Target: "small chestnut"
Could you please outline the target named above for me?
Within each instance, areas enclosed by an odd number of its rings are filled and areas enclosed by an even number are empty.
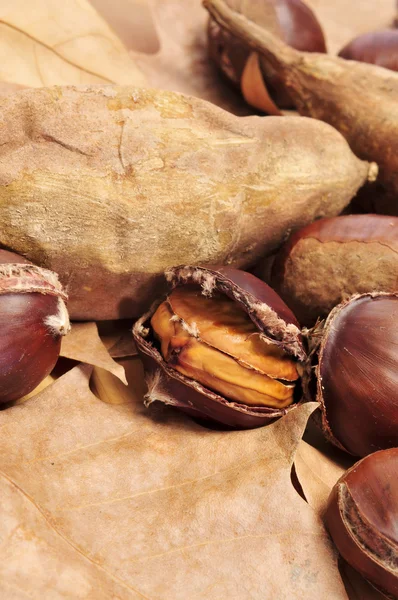
[[[6,403],[20,398],[34,390],[45,377],[51,372],[57,361],[60,351],[61,337],[69,331],[69,319],[65,303],[67,296],[63,290],[56,274],[46,269],[40,268],[11,252],[0,250],[0,403]]]
[[[320,403],[323,431],[330,441],[342,449],[353,455],[363,457],[378,450],[398,446],[398,293],[387,293],[375,292],[354,297],[334,308],[325,323],[318,354],[318,363],[316,367],[317,387],[317,398]]]
[[[398,447],[376,452],[359,461],[341,477],[332,490],[325,514],[325,524],[339,552],[343,558],[377,589],[388,597],[398,598]]]
[[[357,61],[377,65],[394,71],[398,71],[398,30],[394,29],[387,29],[379,31],[365,33],[357,37],[348,44],[339,52],[339,56],[345,59]]]
[[[210,19],[208,27],[208,43],[210,56],[218,66],[223,74],[234,86],[240,90],[248,103],[261,110],[274,114],[280,114],[277,106],[281,108],[291,108],[293,104],[277,73],[265,72],[261,66],[261,59],[251,53],[250,49],[242,42],[222,29],[214,20]],[[312,10],[301,0],[250,0],[237,6],[235,0],[228,0],[228,4],[238,10],[247,18],[265,29],[269,30],[295,49],[310,52],[326,52],[326,45],[322,29]]]
[[[353,294],[376,291],[393,292],[398,289],[398,217],[367,214],[365,215],[347,215],[319,220],[293,233],[275,257],[270,280],[272,286],[292,310],[302,325],[313,326],[317,319],[326,317],[332,308]],[[262,278],[264,271],[263,266],[260,262],[257,272]]]
[[[249,273],[226,267],[214,269],[190,266],[181,266],[167,270],[166,275],[171,289],[167,297],[159,300],[134,326],[133,335],[146,372],[148,385],[147,404],[157,400],[181,408],[192,415],[220,422],[231,427],[249,428],[262,425],[293,409],[300,392],[302,368],[306,356],[298,324],[293,314],[270,287]]]

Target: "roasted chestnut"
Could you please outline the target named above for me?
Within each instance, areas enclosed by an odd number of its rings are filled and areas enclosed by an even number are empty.
[[[31,264],[23,258],[11,252],[0,250],[0,403],[6,403],[20,398],[31,392],[52,370],[59,356],[61,339],[69,330],[69,319],[65,303],[67,296],[61,286],[55,273]]]
[[[162,299],[134,325],[133,335],[146,371],[148,387],[147,404],[157,400],[181,408],[192,415],[220,422],[231,427],[248,428],[260,426],[292,410],[301,396],[301,376],[306,355],[298,323],[290,310],[269,286],[249,273],[226,267],[214,269],[191,266],[180,266],[167,270],[166,275],[171,289],[167,297]]]
[[[326,526],[338,550],[344,559],[375,587],[388,597],[398,599],[398,447],[371,454],[357,463],[343,475],[334,487],[330,496],[325,515]]]
[[[281,249],[274,260],[270,282],[272,286],[280,295],[292,310],[302,325],[312,326],[319,317],[325,318],[333,307],[354,294],[375,291],[393,292],[398,290],[398,217],[391,217],[376,215],[348,215],[332,218],[319,220],[295,232]],[[261,277],[262,269],[260,264],[257,272]]]
[[[240,90],[248,103],[258,109],[271,114],[279,114],[278,108],[291,108],[293,104],[287,92],[281,84],[277,73],[265,71],[261,65],[261,61],[245,44],[222,29],[214,20],[210,19],[208,27],[208,42],[210,55],[222,72],[233,85]],[[240,12],[247,18],[275,34],[293,48],[309,52],[326,52],[326,45],[322,29],[314,14],[308,6],[301,0],[253,0],[237,5],[236,0],[228,0],[229,5]]]
[[[394,29],[386,29],[380,31],[370,32],[360,35],[349,43],[339,52],[339,56],[346,59],[373,64],[398,72],[398,30]]]
[[[318,363],[316,368],[317,386],[317,398],[320,403],[323,429],[329,440],[352,455],[363,457],[378,450],[398,446],[398,293],[383,293],[379,292],[356,296],[336,307],[326,320],[318,353]]]

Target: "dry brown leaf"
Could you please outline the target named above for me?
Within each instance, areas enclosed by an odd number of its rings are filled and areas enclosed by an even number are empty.
[[[341,455],[338,462],[336,459],[336,453],[330,452],[330,455],[301,440],[296,453],[295,462],[296,473],[303,490],[306,499],[312,508],[321,516],[322,516],[328,498],[332,488],[337,481],[347,468],[353,464],[354,460],[347,458],[346,463],[342,465]]]
[[[0,8],[0,81],[12,82],[32,87],[68,84],[123,83],[127,84],[144,85],[146,80],[129,55],[128,51],[106,23],[86,0],[69,0],[65,3],[58,0],[37,0],[30,2],[23,0],[2,0]]]
[[[123,367],[115,362],[111,357],[101,340],[98,334],[97,325],[94,323],[73,323],[72,328],[70,333],[62,339],[60,356],[76,361],[99,367],[108,371],[118,377],[122,382],[127,383]]]
[[[137,355],[137,351],[132,334],[133,320],[117,320],[115,321],[105,321],[97,323],[99,334],[102,341],[112,358],[123,358]]]
[[[90,382],[90,387],[97,397],[102,401],[111,404],[124,404],[134,402],[141,403],[147,389],[144,378],[144,372],[141,360],[137,357],[130,357],[130,358],[118,361],[124,368],[129,386],[125,386],[120,380],[107,370],[98,367],[94,367]]]
[[[286,599],[346,598],[329,540],[313,511],[296,493],[290,482],[290,471],[295,449],[315,404],[307,404],[268,427],[256,430],[231,432],[208,430],[168,408],[146,411],[141,402],[117,405],[100,402],[88,389],[88,367],[77,367],[58,380],[51,388],[30,401],[1,413],[0,463],[2,496],[1,532],[5,556],[0,564],[0,580],[4,593],[15,599],[35,596],[44,599],[96,598],[187,600],[231,598]]]
[[[200,0],[147,0],[152,11],[153,19],[158,36],[160,49],[156,54],[148,54],[132,52],[135,62],[146,76],[149,83],[152,87],[181,92],[207,100],[237,115],[247,115],[253,113],[253,109],[246,104],[240,95],[222,80],[216,68],[209,59],[207,49],[207,24],[208,16]],[[128,0],[124,0],[124,6],[128,5]],[[126,10],[123,6],[120,10]]]
[[[392,25],[396,14],[395,0],[378,0],[376,4],[374,0],[361,0],[354,2],[348,2],[345,0],[305,0],[314,11],[324,30],[326,37],[329,52],[336,54],[352,39],[360,34],[379,29],[384,29]]]

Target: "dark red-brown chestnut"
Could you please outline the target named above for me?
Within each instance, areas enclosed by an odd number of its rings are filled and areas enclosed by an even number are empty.
[[[357,463],[343,475],[334,487],[329,498],[325,516],[326,526],[338,550],[343,558],[377,589],[390,598],[398,598],[398,447],[371,454]]]
[[[394,71],[398,71],[398,30],[394,29],[386,29],[380,31],[370,32],[360,35],[349,43],[339,52],[339,56],[348,60],[352,60],[377,65]]]
[[[215,421],[234,428],[251,428],[263,425],[294,409],[301,397],[300,377],[306,356],[299,326],[293,314],[274,291],[268,285],[249,273],[227,267],[207,268],[191,266],[179,266],[165,271],[170,288],[168,296],[159,300],[151,309],[138,320],[133,329],[133,336],[144,365],[148,387],[146,404],[158,401],[178,407],[193,416]]]
[[[23,258],[11,252],[0,250],[0,403],[6,403],[20,398],[31,392],[51,372],[59,356],[61,337],[69,331],[69,320],[65,303],[67,297],[61,286],[55,273],[33,265]]]
[[[288,94],[280,84],[278,73],[265,72],[257,60],[246,45],[222,29],[214,20],[210,19],[208,29],[209,54],[221,71],[233,85],[241,91],[247,102],[256,108],[274,114],[279,114],[278,108],[287,108],[292,107],[292,102]],[[326,46],[322,28],[308,5],[301,0],[250,0],[244,3],[234,0],[228,0],[228,5],[241,13],[252,21],[275,34],[292,47],[298,50],[310,52],[326,52]]]
[[[398,217],[391,217],[376,215],[347,215],[326,219],[321,219],[295,232],[277,254],[274,261],[270,283],[295,314],[302,325],[312,326],[318,318],[325,318],[333,307],[352,295],[376,291],[393,292],[398,290]],[[261,263],[256,272],[262,277],[262,268]]]
[[[317,384],[317,398],[321,405],[322,424],[325,435],[336,445],[353,455],[363,457],[378,450],[398,446],[398,293],[387,293],[375,292],[354,297],[336,307],[331,313],[326,321],[318,354],[318,363],[316,368]]]

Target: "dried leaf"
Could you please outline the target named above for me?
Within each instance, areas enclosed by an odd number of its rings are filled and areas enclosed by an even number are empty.
[[[346,460],[351,464],[342,466],[341,463],[337,462],[335,456],[332,457],[302,440],[301,440],[296,453],[295,462],[296,473],[303,490],[306,499],[312,508],[321,516],[325,508],[327,500],[332,488],[344,471],[352,465],[354,461]]]
[[[162,89],[181,92],[207,100],[237,115],[247,115],[253,113],[253,109],[247,105],[241,96],[221,79],[218,70],[209,59],[207,49],[207,25],[208,15],[199,0],[148,0],[152,13],[160,45],[160,49],[156,54],[146,55],[142,53],[132,52],[135,62],[146,76],[151,86]]]
[[[108,371],[94,366],[90,382],[91,389],[101,401],[111,404],[124,404],[134,402],[138,403],[142,401],[147,389],[144,379],[144,372],[141,360],[137,357],[126,359],[118,362],[124,367],[128,383],[127,387],[116,377]]]
[[[208,430],[168,408],[147,412],[141,403],[114,405],[101,402],[88,390],[88,367],[76,367],[35,399],[1,413],[0,461],[2,495],[1,534],[8,557],[0,563],[0,578],[3,590],[11,590],[14,598],[24,598],[33,591],[42,599],[67,598],[173,599],[266,598],[291,599],[346,598],[329,540],[312,510],[294,491],[289,476],[295,449],[314,405],[308,404],[268,427],[256,430],[231,432]]]
[[[99,334],[102,341],[112,358],[123,358],[137,355],[137,351],[132,334],[133,320],[117,320],[115,321],[105,321],[97,323]]]
[[[145,78],[136,66],[121,42],[106,23],[86,0],[70,0],[63,2],[56,0],[37,0],[30,2],[23,0],[4,0],[0,7],[0,81],[11,82],[33,87],[68,84],[127,83],[138,85],[145,85]]]
[[[113,360],[99,337],[97,327],[95,323],[74,323],[69,335],[65,336],[62,340],[60,356],[73,360],[102,368],[117,376],[122,382],[127,383],[123,367]]]

